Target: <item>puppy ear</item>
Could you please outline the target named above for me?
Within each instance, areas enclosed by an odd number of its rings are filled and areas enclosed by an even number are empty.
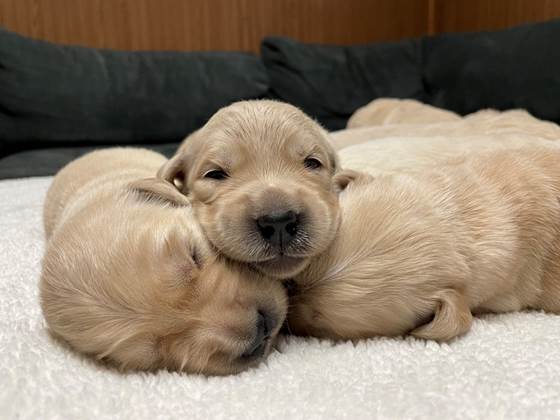
[[[427,324],[419,327],[412,331],[411,335],[420,338],[439,341],[448,341],[469,331],[472,324],[472,314],[464,295],[457,291],[452,289],[448,289],[438,293],[437,299],[438,303],[433,320]]]
[[[167,161],[157,172],[156,177],[166,181],[178,189],[182,191],[186,194],[186,187],[185,160],[182,153],[178,153]]]
[[[337,151],[335,149],[334,144],[329,133],[324,129],[320,125],[318,122],[316,122],[319,127],[322,134],[323,139],[323,143],[328,157],[331,174],[334,174],[341,170],[340,163]]]
[[[148,178],[136,181],[135,181],[130,184],[130,188],[135,192],[146,199],[151,200],[155,200],[179,206],[190,206],[190,203],[186,196],[181,193],[173,184],[162,179],[156,178]]]
[[[362,182],[366,182],[371,181],[374,179],[371,175],[353,170],[345,169],[340,171],[334,175],[333,180],[335,187],[336,191],[339,193],[343,191],[347,188],[350,183],[358,181]]]
[[[330,137],[327,137],[327,142],[329,146],[327,152],[330,163],[331,164],[332,172],[333,173],[340,171],[340,164],[338,154],[335,150],[330,139]]]

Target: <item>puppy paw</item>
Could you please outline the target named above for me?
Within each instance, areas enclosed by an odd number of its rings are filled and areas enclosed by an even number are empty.
[[[448,289],[436,294],[437,305],[433,319],[428,323],[417,328],[410,333],[417,338],[440,341],[447,341],[464,334],[470,330],[472,323],[472,314],[465,298],[460,292],[452,289]]]

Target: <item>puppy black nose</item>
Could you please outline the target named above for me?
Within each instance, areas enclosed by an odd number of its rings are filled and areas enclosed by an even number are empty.
[[[247,358],[254,358],[261,357],[264,353],[266,349],[266,344],[271,337],[275,327],[276,327],[276,319],[260,309],[257,314],[256,325],[256,332],[255,337],[249,346],[243,354],[242,357]]]
[[[299,226],[298,215],[292,211],[286,211],[288,212],[273,214],[269,214],[259,217],[256,221],[257,225],[262,237],[268,242],[273,245],[281,248],[291,242],[298,232],[298,224]]]

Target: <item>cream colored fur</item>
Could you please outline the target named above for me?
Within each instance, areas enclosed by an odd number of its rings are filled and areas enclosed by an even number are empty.
[[[398,335],[410,333],[418,337],[439,340],[448,340],[469,331],[473,314],[481,312],[504,312],[533,308],[560,313],[560,150],[527,146],[514,151],[501,150],[445,161],[440,168],[376,177],[346,174],[348,185],[340,197],[342,221],[336,238],[327,252],[312,261],[305,271],[295,278],[299,290],[290,306],[289,325],[293,332],[337,339],[364,338],[379,335]]]
[[[303,269],[311,257],[323,251],[333,239],[338,222],[338,210],[336,189],[331,179],[338,169],[336,155],[328,140],[328,135],[320,126],[295,107],[284,103],[265,100],[237,102],[220,110],[199,130],[187,138],[172,159],[161,168],[158,176],[175,184],[192,201],[195,213],[208,238],[215,248],[231,259],[249,264],[265,274],[279,278],[291,277]],[[289,213],[295,215],[293,238],[278,245],[267,239],[259,223],[259,219]]]
[[[396,335],[411,332],[418,337],[447,340],[468,331],[473,313],[488,311],[500,312],[530,308],[560,311],[558,222],[559,150],[555,142],[560,136],[560,128],[554,124],[537,120],[524,111],[515,110],[501,113],[491,110],[481,111],[461,119],[451,114],[417,102],[379,99],[359,110],[348,124],[353,128],[330,134],[333,145],[338,149],[342,168],[363,171],[361,175],[348,171],[341,173],[349,187],[341,194],[342,222],[331,249],[317,259],[296,279],[299,287],[288,318],[294,332],[334,338],[361,338],[376,335]]]
[[[426,105],[414,100],[404,99],[382,98],[373,101],[367,105],[356,110],[347,123],[347,128],[349,129],[372,126],[379,126],[397,124],[423,124],[444,122],[459,121],[460,117],[453,112]]]
[[[90,153],[70,163],[57,174],[47,195],[44,211],[44,222],[48,240],[41,279],[41,305],[51,332],[76,350],[124,369],[164,369],[211,374],[228,374],[238,372],[256,364],[266,356],[285,316],[287,299],[281,285],[215,255],[194,217],[190,203],[174,186],[155,178],[156,171],[166,162],[164,156],[146,150],[115,148]],[[258,331],[259,314],[267,314],[270,322],[264,335]]]
[[[556,148],[560,147],[560,143],[545,138],[519,133],[503,133],[455,136],[455,138],[442,135],[438,135],[419,137],[390,137],[373,140],[343,148],[339,152],[341,167],[366,172],[372,175],[387,174],[397,174],[413,170],[419,170],[423,168],[437,167],[447,160],[461,155],[502,150],[514,150],[529,147],[543,147]]]
[[[377,109],[398,116],[389,122],[385,120],[376,118],[369,120],[365,118],[361,119],[359,128],[351,128],[331,133],[330,138],[335,149],[340,150],[346,147],[370,141],[391,138],[401,138],[404,143],[406,139],[417,138],[443,137],[448,139],[449,147],[462,147],[462,137],[475,137],[479,136],[487,138],[497,135],[502,136],[508,135],[553,140],[560,138],[560,127],[552,122],[538,120],[523,110],[514,110],[502,112],[491,110],[483,110],[454,121],[449,119],[447,115],[442,116],[441,110],[417,102],[413,109],[400,110],[400,102],[392,100],[380,99],[372,102],[363,109],[364,114],[377,114]],[[419,117],[415,115],[419,111]]]

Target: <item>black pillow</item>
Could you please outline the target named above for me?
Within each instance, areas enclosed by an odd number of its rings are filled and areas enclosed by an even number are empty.
[[[423,100],[424,94],[421,73],[420,48],[419,41],[411,40],[393,43],[384,43],[360,46],[329,46],[305,44],[286,38],[271,37],[264,40],[261,47],[262,58],[267,69],[270,80],[271,96],[296,105],[318,120],[329,129],[334,130],[344,128],[347,120],[356,109],[379,97],[413,98]]]
[[[74,145],[127,144],[150,142],[154,143],[177,141],[203,124],[216,110],[234,101],[265,96],[268,88],[268,79],[262,62],[255,55],[232,52],[126,52],[57,45],[23,37],[0,28],[0,157],[24,149]]]
[[[517,27],[496,32],[490,32],[463,34],[450,34],[427,38],[422,41],[422,46],[424,61],[424,76],[430,104],[464,114],[485,108],[493,108],[501,110],[513,108],[524,108],[539,118],[560,122],[560,19],[548,22]]]
[[[0,159],[0,179],[20,178],[53,175],[60,170],[60,169],[71,161],[87,153],[100,148],[88,146],[79,146],[77,147],[70,147],[39,149],[29,150],[15,153]],[[151,149],[164,155],[170,157],[174,154],[180,143],[167,143],[163,144],[156,144],[128,145]]]

